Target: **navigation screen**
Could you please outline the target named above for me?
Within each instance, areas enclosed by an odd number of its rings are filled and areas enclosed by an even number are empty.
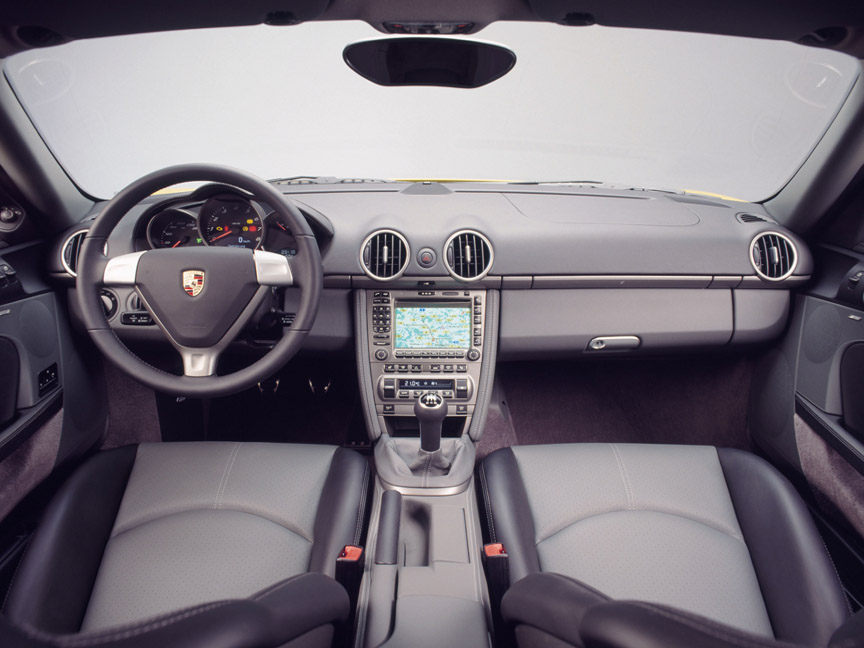
[[[471,347],[471,309],[469,305],[462,306],[448,305],[423,305],[419,304],[401,305],[397,304],[395,310],[395,349],[434,349],[457,348],[466,349]]]

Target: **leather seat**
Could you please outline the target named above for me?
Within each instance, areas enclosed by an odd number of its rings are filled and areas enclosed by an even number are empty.
[[[336,626],[349,615],[348,594],[334,579],[336,559],[344,545],[360,544],[370,476],[367,460],[353,452],[328,446],[242,443],[161,443],[127,447],[98,454],[76,471],[52,501],[15,575],[4,609],[8,624],[37,631],[50,644],[57,636],[81,633],[74,639],[86,646],[88,637],[141,640],[146,644],[164,645],[170,639],[180,645],[295,645],[329,645]],[[113,635],[109,629],[123,625],[123,632]]]
[[[625,645],[636,636],[642,646],[675,646],[668,625],[698,625],[707,639],[721,632],[742,645],[763,645],[779,640],[799,645],[824,646],[850,614],[839,580],[806,507],[787,480],[765,461],[747,452],[712,447],[609,444],[575,444],[542,446],[518,446],[497,451],[486,458],[478,472],[491,541],[503,543],[509,556],[511,586],[502,600],[501,613],[521,646]],[[652,623],[632,622],[631,633],[609,638],[608,634],[641,614],[651,616]],[[636,610],[613,602],[624,599],[641,601]]]

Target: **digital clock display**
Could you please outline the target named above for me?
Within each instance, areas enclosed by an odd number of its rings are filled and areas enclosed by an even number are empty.
[[[410,389],[454,390],[454,381],[451,379],[438,379],[432,378],[430,379],[398,379],[398,389],[403,390]]]

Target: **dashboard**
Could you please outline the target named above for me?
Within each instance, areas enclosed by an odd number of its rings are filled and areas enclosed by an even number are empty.
[[[324,290],[316,324],[303,347],[308,351],[349,351],[363,339],[373,363],[373,382],[379,384],[390,365],[408,356],[414,347],[430,354],[457,349],[470,367],[469,351],[488,337],[500,359],[526,359],[572,355],[686,351],[763,342],[780,336],[788,319],[791,290],[809,280],[814,262],[804,242],[770,218],[761,205],[672,192],[580,186],[418,182],[371,182],[352,184],[282,184],[277,187],[304,215],[318,242],[323,264]],[[274,216],[272,208],[226,185],[206,185],[186,194],[150,197],[126,215],[108,240],[110,256],[156,248],[214,245],[262,249],[290,257],[298,253],[290,230]],[[114,305],[108,319],[120,338],[158,340],[160,335],[133,295],[118,290],[104,299]],[[74,265],[74,242],[88,227],[87,219],[59,240],[52,275],[68,281]],[[288,288],[274,312],[288,327],[298,291]],[[494,321],[487,331],[486,311],[477,316],[466,301],[478,297],[484,307],[493,291]],[[421,356],[415,379],[433,380],[432,362]],[[389,344],[387,360],[375,360],[376,345]],[[356,303],[358,291],[367,295],[362,309]]]

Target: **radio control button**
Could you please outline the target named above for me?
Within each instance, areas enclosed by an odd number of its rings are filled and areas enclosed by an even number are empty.
[[[375,351],[375,358],[380,361],[383,361],[387,359],[389,354],[388,353],[385,349],[379,349]]]
[[[473,361],[477,361],[480,357],[480,352],[476,349],[473,348],[468,351],[467,356],[468,360]]]

